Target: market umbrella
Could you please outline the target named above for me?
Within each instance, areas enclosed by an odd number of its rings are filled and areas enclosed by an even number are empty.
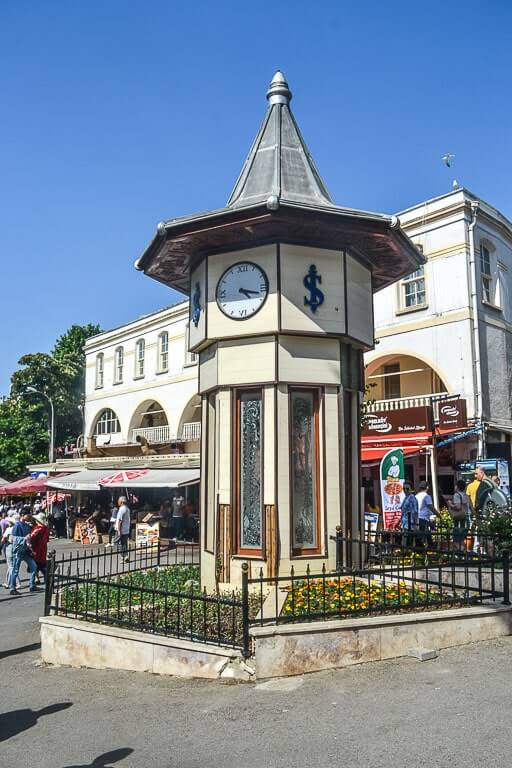
[[[107,476],[98,481],[99,485],[104,486],[114,486],[118,487],[120,486],[129,485],[130,481],[133,481],[148,474],[149,470],[147,469],[142,469],[140,470],[123,470]]]

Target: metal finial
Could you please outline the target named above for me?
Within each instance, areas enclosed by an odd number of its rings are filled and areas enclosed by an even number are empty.
[[[292,94],[288,86],[288,84],[282,72],[279,69],[275,74],[271,82],[268,90],[266,96],[270,104],[289,104],[292,98]]]

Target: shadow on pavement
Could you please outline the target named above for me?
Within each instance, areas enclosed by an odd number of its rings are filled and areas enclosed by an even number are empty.
[[[37,724],[39,718],[48,715],[64,710],[72,706],[72,702],[62,702],[45,707],[39,710],[25,709],[14,710],[0,715],[0,742],[5,741],[20,733],[29,729]]]
[[[115,750],[105,753],[95,758],[92,762],[85,764],[65,766],[65,768],[110,768],[112,764],[118,762],[133,753],[133,749],[129,748],[120,748]]]
[[[14,655],[17,655],[36,650],[41,648],[41,642],[37,642],[32,644],[27,645],[16,648],[3,651],[0,651],[0,660]]]

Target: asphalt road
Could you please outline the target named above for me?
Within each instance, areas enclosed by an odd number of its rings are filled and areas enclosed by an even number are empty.
[[[22,597],[12,600],[5,590],[0,597],[0,760],[1,768],[25,768],[33,764],[40,768],[207,768],[211,766],[255,768],[293,768],[341,766],[351,768],[410,768],[429,767],[452,768],[480,766],[505,768],[511,764],[512,637],[441,652],[439,659],[423,663],[410,659],[362,665],[344,670],[281,680],[255,685],[182,680],[128,672],[84,670],[41,666],[38,653],[38,616],[42,609],[42,594],[29,595],[24,587]]]

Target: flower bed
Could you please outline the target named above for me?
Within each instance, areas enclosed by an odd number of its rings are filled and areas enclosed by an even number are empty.
[[[404,582],[388,584],[349,577],[293,581],[288,587],[288,594],[283,606],[280,618],[284,619],[346,616],[352,614],[393,612],[402,609],[406,611],[427,608],[439,608],[441,604],[453,605],[462,601],[469,602],[463,596],[447,590],[435,588],[421,588],[415,585],[407,586]]]
[[[60,587],[57,613],[100,623],[121,626],[136,630],[191,639],[200,639],[226,645],[241,645],[243,634],[241,595],[236,591],[209,596],[199,588],[199,567],[181,565],[145,571],[139,571],[103,579],[92,578],[86,581],[72,581]],[[257,599],[251,597],[249,610],[256,614],[258,608]]]

